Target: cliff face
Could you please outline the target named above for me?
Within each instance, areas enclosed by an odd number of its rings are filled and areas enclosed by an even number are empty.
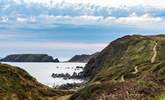
[[[92,55],[88,55],[82,54],[84,55],[76,55],[69,60],[68,62],[88,62],[91,56]]]
[[[147,100],[151,100],[155,98],[160,96],[161,94],[165,93],[164,88],[165,90],[165,83],[164,79],[165,73],[165,35],[151,36],[144,36],[134,35],[132,36],[125,36],[114,41],[109,44],[106,48],[102,50],[96,58],[90,59],[90,60],[85,67],[83,72],[83,76],[89,78],[90,80],[87,86],[72,96],[72,100],[76,100],[80,99],[87,100],[85,99],[94,100],[101,100],[98,98],[103,98],[109,100],[122,100],[120,99],[128,100],[126,99],[133,100],[140,100],[142,99]]]
[[[55,61],[52,56],[48,56],[47,54],[15,54],[13,55],[9,55],[2,59],[1,60],[1,61],[8,62],[60,62],[56,59]]]
[[[51,100],[57,100],[55,99],[59,96],[62,96],[67,94],[71,94],[69,92],[59,91],[57,91],[46,86],[38,82],[31,76],[25,71],[17,67],[12,66],[5,64],[0,64],[0,100]]]
[[[144,65],[147,66],[153,65],[156,63],[164,63],[162,62],[165,58],[165,53],[164,55],[165,45],[165,36],[159,35],[161,36],[142,36],[135,35],[131,36],[126,36],[118,39],[112,42],[104,49],[102,51],[95,59],[91,59],[87,64],[83,72],[85,77],[93,77],[91,78],[92,80],[94,76],[95,78],[95,79],[103,77],[108,76],[108,79],[118,79],[122,76],[120,75],[126,74],[130,72],[132,72],[137,68],[142,70]],[[146,67],[149,68],[151,67]]]
[[[69,60],[68,62],[82,62],[87,63],[91,58],[95,58],[99,53],[98,52],[91,55],[85,55],[87,54],[80,55],[76,55]]]

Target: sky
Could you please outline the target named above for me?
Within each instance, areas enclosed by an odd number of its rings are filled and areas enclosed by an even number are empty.
[[[165,0],[0,0],[0,57],[3,57],[9,54],[35,53],[44,53],[57,57],[61,60],[66,60],[77,54],[91,54],[100,51],[108,45],[112,41],[120,37],[125,35],[138,34],[147,35],[164,34],[165,30]]]

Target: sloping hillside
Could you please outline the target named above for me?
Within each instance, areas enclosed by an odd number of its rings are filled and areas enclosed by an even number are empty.
[[[5,64],[0,64],[0,100],[56,100],[57,97],[65,95],[70,94],[70,92],[61,91],[57,91],[46,86],[38,82],[25,71],[17,67],[12,66]]]
[[[72,96],[72,100],[87,100],[85,99],[94,100],[100,100],[100,98],[102,98],[101,100],[140,100],[142,99],[147,100],[151,100],[157,98],[163,93],[165,92],[165,61],[165,35],[151,36],[146,36],[135,35],[131,36],[125,36],[114,41],[109,44],[105,49],[101,51],[97,57],[90,60],[84,69],[83,74],[84,77],[88,77],[90,80],[87,86]]]

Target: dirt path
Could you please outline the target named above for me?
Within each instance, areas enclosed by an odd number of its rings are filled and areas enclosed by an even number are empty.
[[[121,82],[122,82],[126,81],[124,79],[124,75],[122,75],[121,78]]]
[[[151,59],[151,63],[154,63],[157,55],[157,49],[156,51],[157,46],[157,42],[155,42],[155,46],[153,47],[153,51],[154,53]]]
[[[136,71],[132,72],[132,74],[134,74],[138,73],[138,69],[137,68],[139,67],[135,66],[134,70]]]

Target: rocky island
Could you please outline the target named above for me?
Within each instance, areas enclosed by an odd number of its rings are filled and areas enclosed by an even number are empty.
[[[68,62],[82,62],[86,63],[92,58],[96,57],[99,53],[99,52],[89,55],[85,54],[80,55],[76,55],[69,60]]]
[[[58,62],[60,61],[56,58],[57,59],[53,59],[53,57],[46,54],[12,54],[14,55],[9,55],[4,58],[3,57],[0,61],[5,62]]]

